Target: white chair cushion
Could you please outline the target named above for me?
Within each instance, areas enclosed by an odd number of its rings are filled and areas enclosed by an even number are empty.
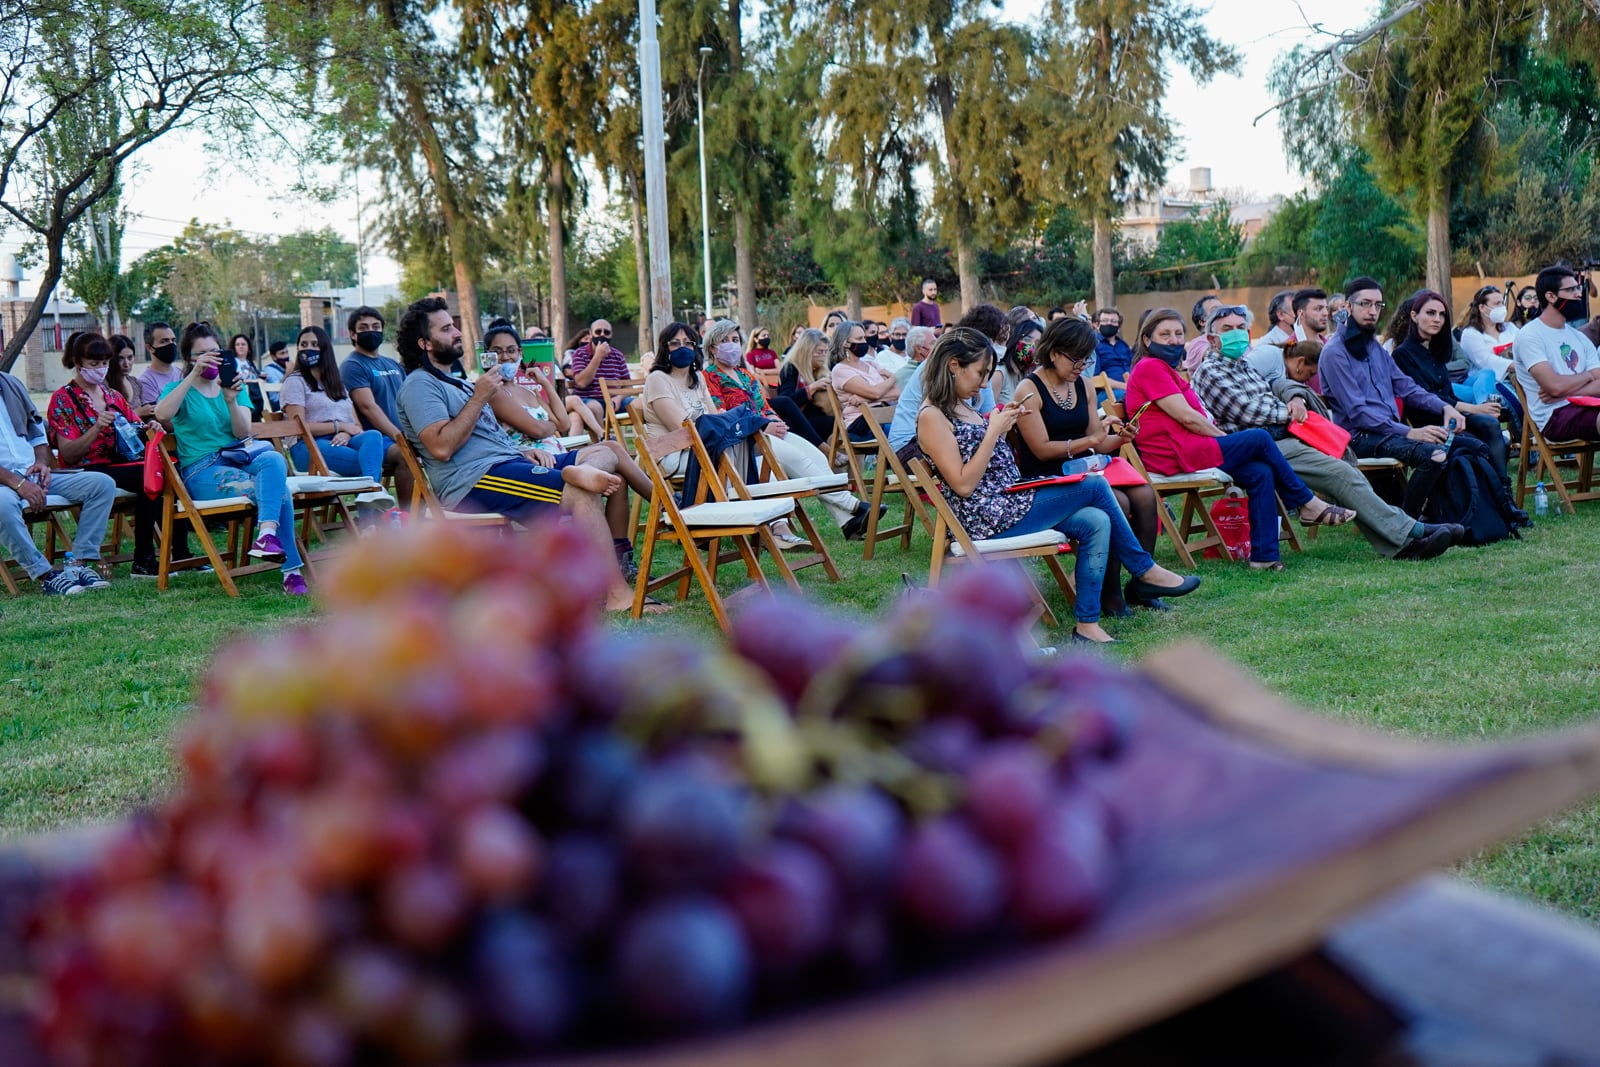
[[[1358,467],[1363,470],[1394,468],[1404,466],[1398,459],[1374,457],[1357,460]]]
[[[758,499],[809,490],[822,492],[842,489],[848,484],[849,478],[847,474],[840,474],[802,478],[791,478],[751,484],[747,487],[752,497]]]
[[[47,493],[45,506],[47,509],[70,508],[76,506],[72,501],[58,495]]]
[[[707,502],[682,510],[684,521],[690,526],[756,526],[781,518],[793,512],[795,504],[793,498],[767,501],[745,501]]]
[[[510,521],[501,513],[488,513],[476,512],[470,513],[454,511],[442,511],[442,517],[447,521],[466,521],[497,522],[505,523]]]
[[[557,446],[564,451],[569,451],[587,446],[593,443],[588,434],[576,434],[556,438]]]
[[[248,496],[229,496],[231,497],[218,498],[195,501],[197,509],[202,512],[240,506],[253,506],[253,502]],[[177,508],[178,513],[182,513],[185,509],[180,501]]]
[[[1057,530],[1046,530],[1034,533],[1005,537],[977,540],[972,543],[980,555],[1067,544],[1067,538]],[[965,556],[965,551],[959,543],[952,543],[950,551],[953,556]]]
[[[1219,468],[1211,468],[1199,471],[1183,473],[1175,475],[1162,475],[1151,472],[1147,475],[1152,486],[1156,486],[1199,480],[1206,480],[1215,482],[1219,484],[1231,484],[1232,480],[1227,473]]]
[[[354,477],[293,475],[286,478],[286,484],[290,494],[337,492],[363,492],[380,489],[376,483],[365,477]]]

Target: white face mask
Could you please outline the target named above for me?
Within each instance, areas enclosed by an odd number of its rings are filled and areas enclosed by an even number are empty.
[[[1004,357],[1005,349],[999,342],[992,342],[992,348],[997,358]]]
[[[1503,305],[1489,308],[1489,318],[1492,323],[1499,324],[1504,323],[1507,317],[1507,308]]]

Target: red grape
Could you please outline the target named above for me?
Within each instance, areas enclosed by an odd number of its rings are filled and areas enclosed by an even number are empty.
[[[1055,801],[1030,835],[1018,845],[1011,863],[1014,913],[1025,928],[1038,933],[1061,933],[1081,925],[1098,913],[1110,891],[1115,869],[1114,853],[1107,835],[1104,818],[1095,801],[1068,795]]]
[[[1023,741],[1004,741],[989,746],[975,757],[965,776],[965,808],[973,822],[989,841],[1001,847],[1010,847],[1030,833],[1051,799],[1054,778],[1049,760],[1040,749]]]
[[[949,774],[963,774],[980,751],[982,738],[977,726],[969,720],[952,716],[942,716],[927,722],[911,736],[903,747],[906,753],[929,770]]]
[[[234,894],[223,914],[223,945],[230,961],[255,983],[266,988],[280,988],[294,983],[310,969],[323,940],[322,919],[313,896],[291,877],[281,874],[257,880]]]
[[[801,801],[790,817],[789,831],[809,844],[827,859],[845,891],[855,898],[875,898],[887,889],[900,854],[902,818],[892,802],[876,789],[835,785]]]
[[[753,599],[738,612],[732,638],[733,647],[738,654],[764,671],[791,705],[798,703],[813,678],[833,664],[860,634],[860,628],[844,619],[820,612],[804,600],[780,595]]]
[[[626,854],[633,869],[656,887],[681,888],[704,886],[727,872],[737,858],[744,828],[740,801],[733,789],[680,769],[652,768],[635,782],[624,803],[620,826]]]
[[[812,963],[829,945],[837,915],[836,892],[831,874],[821,857],[807,846],[779,841],[772,844],[764,853],[741,864],[730,879],[724,894],[738,917],[757,962],[761,969],[782,974]]]
[[[376,945],[358,945],[344,949],[332,963],[326,995],[328,1003],[341,1021],[359,1033],[376,1036],[398,1019],[405,1009],[413,991],[414,977],[401,956],[392,950]]]
[[[556,763],[550,782],[560,816],[569,824],[579,827],[601,827],[612,821],[627,787],[638,776],[638,753],[632,744],[617,735],[596,731],[587,731],[579,734],[566,744]]]
[[[455,862],[464,884],[482,900],[503,900],[522,893],[531,887],[537,877],[542,857],[539,839],[524,820],[509,809],[489,804],[466,815],[458,826],[455,845]]]
[[[468,903],[465,891],[458,877],[443,867],[424,863],[390,874],[381,890],[380,904],[382,915],[389,929],[406,945],[425,950],[441,948],[457,930],[466,914]]]
[[[733,1021],[742,1014],[747,999],[750,973],[749,953],[737,922],[721,904],[703,897],[687,897],[656,903],[634,917],[623,929],[616,947],[615,972],[622,996],[636,1018],[653,1028],[672,1031],[696,1030]]]
[[[615,845],[609,839],[596,834],[568,833],[554,838],[549,845],[544,876],[540,887],[542,910],[559,928],[577,941],[586,941],[603,933],[615,915],[620,902],[621,886],[621,866]]]
[[[979,933],[995,923],[1006,899],[1005,876],[996,855],[958,818],[944,816],[917,826],[909,835],[900,867],[898,900],[907,915],[920,926],[937,933],[959,937]]]
[[[521,1051],[547,1046],[569,1026],[572,1010],[570,981],[555,937],[544,922],[520,912],[503,911],[490,914],[476,932],[473,949],[474,1005],[495,1032]]]

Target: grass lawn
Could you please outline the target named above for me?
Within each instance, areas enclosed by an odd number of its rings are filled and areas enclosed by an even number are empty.
[[[1206,584],[1173,611],[1108,623],[1122,641],[1114,654],[1131,660],[1181,638],[1202,638],[1294,702],[1382,730],[1439,738],[1476,740],[1550,729],[1588,715],[1600,704],[1600,678],[1594,638],[1593,592],[1600,587],[1600,508],[1544,521],[1522,541],[1462,551],[1423,565],[1379,562],[1353,528],[1325,532],[1304,556],[1289,556],[1287,574],[1263,575],[1217,561],[1201,565]],[[316,610],[313,604],[282,597],[273,574],[243,579],[243,599],[228,600],[209,576],[182,575],[165,595],[118,569],[113,589],[49,601],[34,592],[0,602],[0,837],[112,817],[160,795],[173,781],[168,741],[213,650],[228,637],[262,632]],[[1600,806],[1588,804],[1462,866],[1461,873],[1481,883],[1600,920]],[[926,578],[927,537],[919,534],[910,555],[883,545],[872,564],[863,563],[859,545],[831,544],[845,581],[831,586],[814,569],[801,576],[811,594],[852,611],[873,612],[899,595],[901,572]],[[687,605],[651,625],[715,630],[701,599],[694,593]],[[728,567],[728,591],[741,584]]]

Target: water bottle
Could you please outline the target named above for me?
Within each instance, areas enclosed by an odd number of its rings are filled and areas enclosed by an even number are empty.
[[[1103,470],[1110,465],[1110,457],[1100,453],[1093,453],[1084,457],[1065,461],[1062,468],[1062,475],[1086,474]]]
[[[1536,485],[1534,492],[1534,510],[1536,516],[1549,516],[1549,497],[1544,484],[1541,480]]]
[[[143,446],[137,433],[125,417],[119,413],[115,415],[114,428],[120,452],[127,458],[135,458],[143,454]]]

